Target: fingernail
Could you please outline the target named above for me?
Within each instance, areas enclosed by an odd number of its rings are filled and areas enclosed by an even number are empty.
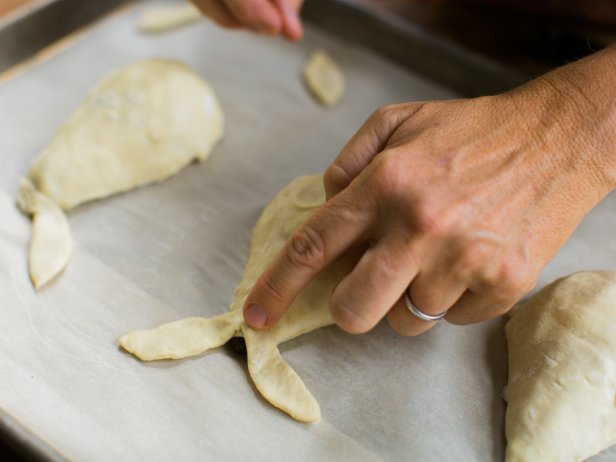
[[[248,325],[254,328],[260,328],[264,327],[267,321],[267,315],[261,306],[255,303],[251,303],[244,311],[244,318]]]

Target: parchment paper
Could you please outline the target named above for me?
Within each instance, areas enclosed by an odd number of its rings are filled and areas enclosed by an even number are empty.
[[[261,210],[282,186],[298,175],[322,171],[374,108],[392,102],[453,97],[452,93],[366,51],[309,27],[304,40],[297,44],[219,29],[207,21],[162,36],[142,36],[135,30],[136,10],[131,9],[96,26],[73,46],[0,87],[0,406],[70,459],[91,461],[294,460],[350,460],[485,461],[502,459],[504,444],[504,403],[499,396],[506,382],[506,350],[502,320],[460,328],[443,322],[419,338],[402,338],[383,324],[367,335],[351,336],[331,326],[282,345],[283,353],[322,405],[323,422],[312,426],[297,423],[262,400],[251,385],[243,361],[224,349],[184,361],[142,363],[116,348],[120,334],[189,316],[211,316],[226,311],[246,259],[251,230]],[[208,162],[191,166],[166,182],[81,207],[69,214],[75,245],[72,261],[57,283],[36,295],[28,279],[26,258],[31,224],[13,205],[19,176],[98,79],[114,68],[150,56],[179,58],[204,75],[217,91],[227,117],[227,134]],[[616,198],[614,194],[588,216],[569,243],[546,270],[539,285],[576,270],[615,267]],[[348,90],[339,108],[323,109],[309,96],[300,79],[300,68],[309,51],[322,46],[340,63],[348,78]]]

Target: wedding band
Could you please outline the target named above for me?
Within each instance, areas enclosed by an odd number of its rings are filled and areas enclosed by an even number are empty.
[[[407,289],[404,293],[404,299],[406,306],[411,313],[413,315],[422,321],[431,322],[437,321],[444,317],[446,313],[446,311],[436,315],[431,315],[424,313],[415,306],[412,301],[409,294]]]

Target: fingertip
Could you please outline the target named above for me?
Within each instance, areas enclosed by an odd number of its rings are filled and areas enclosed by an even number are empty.
[[[292,41],[296,41],[300,40],[303,36],[303,28],[300,20],[298,15],[295,11],[291,10],[292,11],[284,14],[284,20],[283,35],[288,39]]]
[[[254,329],[259,330],[265,328],[268,321],[268,316],[264,309],[258,304],[253,302],[248,304],[244,309],[243,313],[246,324],[250,327]]]
[[[280,33],[287,39],[292,41],[296,41],[302,38],[303,34],[303,29],[298,11],[299,6],[294,6],[289,3],[288,0],[274,0],[274,2],[277,7],[281,21]]]
[[[286,25],[283,34],[285,38],[291,41],[295,42],[301,40],[303,37],[303,27],[302,29],[301,25],[299,29],[291,29],[290,31]]]

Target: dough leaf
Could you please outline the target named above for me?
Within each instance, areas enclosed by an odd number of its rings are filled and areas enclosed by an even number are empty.
[[[49,198],[36,190],[29,180],[22,177],[18,194],[18,205],[26,213],[33,217],[32,238],[30,246],[29,267],[30,275],[34,285],[37,289],[48,283],[66,267],[70,258],[72,245],[68,221],[62,210]]]
[[[165,359],[179,359],[197,355],[213,348],[219,347],[225,343],[238,331],[243,320],[242,311],[233,311],[211,318],[192,317],[161,325],[154,329],[135,331],[121,337],[119,341],[120,346],[140,359],[146,361]]]
[[[259,392],[272,404],[299,421],[310,423],[318,423],[321,417],[320,408],[316,400],[306,387],[302,380],[286,361],[282,358],[275,342],[268,336],[243,325],[244,336],[246,340],[246,344],[248,359],[248,368],[252,379]]]

